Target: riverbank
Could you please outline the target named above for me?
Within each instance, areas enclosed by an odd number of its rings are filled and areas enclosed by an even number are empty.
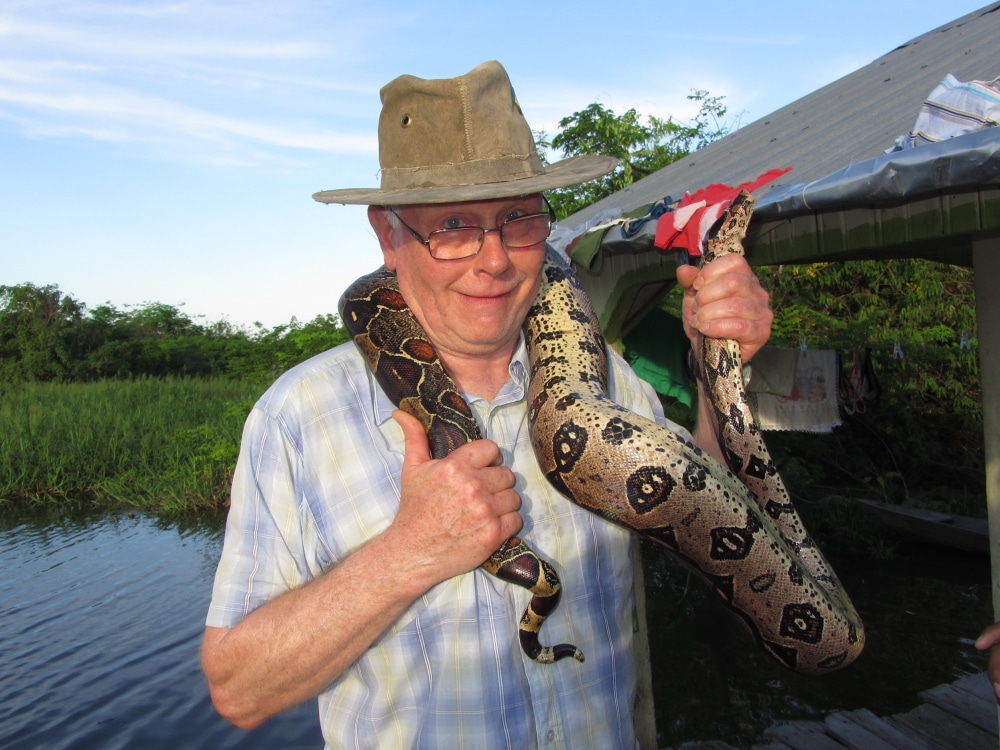
[[[55,504],[66,509],[132,507],[168,515],[221,509],[226,505],[242,427],[248,411],[266,387],[266,383],[224,379],[147,378],[74,384],[40,383],[0,384],[0,511],[10,514]]]

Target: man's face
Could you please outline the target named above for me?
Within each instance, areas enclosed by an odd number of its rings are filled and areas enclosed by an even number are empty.
[[[393,231],[385,209],[374,208],[368,213],[381,243],[386,266],[396,272],[401,292],[441,356],[486,356],[513,352],[524,319],[537,294],[544,255],[544,240],[531,247],[509,250],[503,246],[498,232],[488,232],[477,255],[457,260],[437,260],[408,230]],[[467,226],[494,229],[510,218],[546,211],[541,195],[448,204],[428,204],[396,207],[396,212],[404,222],[425,238],[434,230]]]

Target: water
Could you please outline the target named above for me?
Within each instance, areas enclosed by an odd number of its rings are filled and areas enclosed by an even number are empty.
[[[184,526],[137,516],[120,515],[0,525],[0,745],[4,750],[110,748],[322,748],[314,701],[272,719],[251,733],[233,727],[214,713],[200,669],[198,650],[216,562],[222,547],[220,521]],[[774,721],[822,717],[833,711],[866,707],[881,715],[917,706],[919,691],[984,668],[986,659],[972,648],[972,640],[991,618],[989,568],[987,560],[906,547],[892,563],[833,561],[867,624],[868,647],[858,663],[844,672],[818,679],[797,677],[771,663],[688,575],[657,551],[646,550],[655,702],[661,746],[675,746],[687,740],[722,739],[746,748]]]
[[[826,552],[865,623],[867,640],[863,654],[851,667],[824,677],[803,677],[782,669],[753,644],[748,636],[711,597],[702,585],[651,545],[644,547],[654,695],[660,746],[677,746],[687,740],[723,740],[736,747],[751,747],[767,727],[783,721],[821,720],[833,712],[866,708],[881,716],[908,711],[920,704],[918,692],[985,669],[986,658],[972,643],[992,618],[989,558],[912,544],[900,546],[891,561],[846,558]]]
[[[295,708],[248,733],[231,725],[213,711],[199,664],[199,646],[215,565],[221,549],[221,535],[215,528],[170,526],[141,516],[117,516],[20,525],[0,529],[0,724],[0,746],[6,749],[163,748],[323,748],[314,702]]]

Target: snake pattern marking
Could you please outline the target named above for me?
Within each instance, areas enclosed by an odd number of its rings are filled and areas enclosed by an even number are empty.
[[[711,401],[714,423],[728,468],[670,430],[618,406],[608,397],[606,348],[593,308],[572,272],[551,252],[546,260],[539,294],[523,325],[530,367],[529,424],[535,455],[548,480],[571,501],[659,543],[698,573],[751,633],[756,642],[781,664],[803,674],[823,674],[851,664],[863,650],[864,632],[860,618],[826,560],[809,537],[774,466],[745,398],[739,347],[733,340],[698,339],[699,376]],[[432,455],[441,458],[462,443],[481,437],[473,415],[400,295],[394,274],[383,268],[358,280],[341,297],[340,315],[382,388],[399,407],[420,419],[428,433]],[[488,572],[533,592],[519,627],[520,646],[535,661],[550,662],[570,656],[582,661],[584,656],[571,643],[544,648],[539,641],[540,625],[558,603],[561,589],[556,572],[518,537],[511,538],[483,566]],[[726,211],[707,242],[703,263],[728,252],[742,253],[741,243],[753,209],[752,197],[743,192]]]

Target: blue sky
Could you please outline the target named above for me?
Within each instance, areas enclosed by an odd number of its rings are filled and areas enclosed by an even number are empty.
[[[531,126],[555,135],[559,119],[596,101],[620,114],[628,109],[686,121],[696,110],[686,96],[698,88],[724,98],[731,117],[747,124],[879,57],[912,38],[988,4],[983,0],[810,3],[784,1],[636,4],[626,13],[619,4],[579,0],[562,10],[530,2],[341,2],[337,0],[0,0],[0,284],[52,284],[91,307],[108,302],[121,309],[147,302],[165,302],[204,322],[273,326],[335,311],[340,293],[353,278],[376,267],[381,259],[362,207],[324,206],[310,199],[317,189],[377,186],[378,88],[402,72],[430,78],[460,75],[488,58],[504,62]]]

